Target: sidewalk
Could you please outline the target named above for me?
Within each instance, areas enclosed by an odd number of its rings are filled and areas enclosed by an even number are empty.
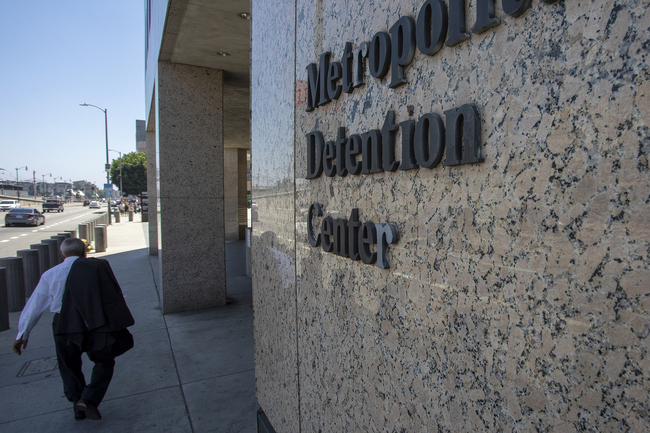
[[[19,313],[10,313],[10,329],[0,333],[0,432],[83,432],[148,432],[256,432],[256,412],[259,407],[255,397],[255,380],[254,376],[251,279],[245,276],[243,241],[227,243],[228,306],[162,316],[152,269],[158,257],[149,257],[145,239],[146,224],[138,222],[122,222],[108,227],[108,252],[88,255],[108,259],[121,286],[136,323],[130,330],[134,334],[135,348],[116,359],[115,373],[106,397],[100,407],[103,419],[99,421],[74,421],[71,404],[65,398],[57,367],[51,330],[52,313],[46,311],[32,333],[27,348],[20,357],[12,352],[11,345],[16,336]],[[92,363],[84,356],[84,373],[89,380]]]

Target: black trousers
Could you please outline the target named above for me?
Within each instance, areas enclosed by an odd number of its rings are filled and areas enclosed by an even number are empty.
[[[94,362],[91,379],[90,383],[86,384],[85,378],[82,371],[82,350],[79,346],[63,336],[59,335],[54,335],[55,346],[60,374],[63,382],[64,392],[67,399],[74,404],[81,400],[85,400],[90,402],[97,406],[101,403],[110,384],[113,374],[115,362],[114,357],[106,357],[104,353],[99,356],[91,351],[87,353],[90,360]],[[59,315],[55,314],[53,323],[53,327],[55,326]]]

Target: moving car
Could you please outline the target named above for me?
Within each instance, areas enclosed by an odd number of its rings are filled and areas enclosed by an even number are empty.
[[[0,203],[0,210],[3,211],[8,211],[8,210],[20,207],[20,204],[18,200],[1,200]]]
[[[64,212],[64,203],[62,200],[58,199],[54,198],[56,199],[46,199],[42,206],[43,210],[43,212],[52,212],[50,211]]]
[[[5,226],[9,227],[13,224],[18,224],[31,225],[36,226],[45,224],[45,217],[38,209],[34,208],[14,208],[9,211],[5,216]]]
[[[100,206],[98,202],[96,201],[91,201],[89,205],[90,210],[91,209],[96,208],[96,209],[100,209]]]

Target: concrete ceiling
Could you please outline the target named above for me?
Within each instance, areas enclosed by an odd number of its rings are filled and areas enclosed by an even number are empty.
[[[160,59],[166,61],[223,70],[224,148],[250,148],[250,79],[251,21],[240,17],[239,13],[251,13],[250,0],[170,0],[160,55]],[[229,56],[219,55],[225,51]]]

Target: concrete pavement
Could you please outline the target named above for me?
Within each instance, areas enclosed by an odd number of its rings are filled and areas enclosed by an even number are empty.
[[[256,412],[259,407],[255,397],[255,381],[254,377],[251,279],[245,276],[245,253],[243,241],[227,243],[228,306],[162,316],[153,270],[158,258],[149,256],[146,246],[146,224],[138,222],[122,222],[108,227],[108,252],[88,255],[108,259],[121,286],[136,323],[131,329],[136,347],[117,359],[113,380],[100,409],[103,419],[99,421],[74,421],[71,404],[65,398],[57,367],[51,327],[52,314],[46,311],[32,333],[27,348],[20,357],[12,352],[11,346],[16,336],[19,313],[10,313],[10,329],[0,333],[0,432],[83,432],[91,430],[98,432],[256,432]],[[84,372],[88,381],[93,363],[84,356]]]

